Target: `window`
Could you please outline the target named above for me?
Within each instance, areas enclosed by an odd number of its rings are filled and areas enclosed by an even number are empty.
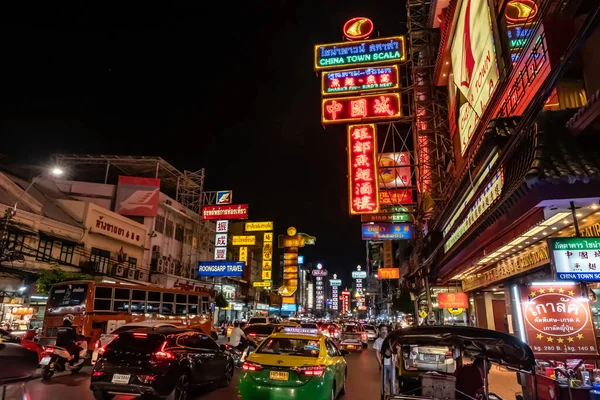
[[[149,291],[148,294],[148,301],[156,302],[160,302],[161,298],[161,293],[156,291]]]
[[[270,338],[261,345],[256,352],[258,354],[280,354],[288,356],[312,357],[317,358],[320,352],[320,344],[319,340],[300,339],[292,338]]]
[[[59,259],[60,262],[66,264],[72,264],[72,261],[75,245],[70,243],[64,243],[63,241],[61,248]]]
[[[187,314],[193,314],[191,315],[198,314],[199,307],[198,306],[198,296],[193,295],[189,295],[188,298],[188,307]]]
[[[40,237],[36,258],[37,261],[50,261],[52,253],[53,244],[53,240],[50,238]]]
[[[128,263],[130,268],[135,268],[137,264],[137,259],[132,257],[129,257],[128,259]]]
[[[110,287],[103,287],[99,286],[95,288],[94,307],[94,311],[111,311],[111,302],[113,289]]]
[[[167,220],[166,223],[165,232],[165,236],[172,238],[174,233],[173,230],[174,230],[173,223],[171,220]]]
[[[331,340],[327,339],[326,342],[326,346],[328,354],[331,357],[339,357],[342,355],[341,354],[336,346]]]
[[[179,224],[176,224],[175,235],[175,239],[181,242],[183,242],[184,230],[183,226]]]
[[[205,296],[203,296],[202,299],[202,305],[201,312],[206,314],[209,313],[210,309],[210,298]]]
[[[156,232],[162,233],[164,232],[164,228],[165,222],[164,216],[160,215],[157,215],[155,220],[155,224],[154,229]]]
[[[9,233],[8,238],[8,246],[7,246],[9,250],[13,250],[17,252],[22,252],[24,243],[25,235],[18,233]]]
[[[184,244],[191,245],[192,245],[193,230],[189,229],[186,228],[184,234]]]
[[[107,273],[108,268],[110,260],[110,252],[108,251],[96,248],[92,248],[90,257],[90,261],[98,264],[97,268],[97,272]]]

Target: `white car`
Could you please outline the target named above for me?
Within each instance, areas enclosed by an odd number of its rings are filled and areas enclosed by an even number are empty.
[[[431,346],[416,346],[411,348],[411,353],[407,364],[421,371],[434,371],[452,374],[456,368],[456,363],[449,348],[445,347]]]
[[[93,353],[92,352],[91,364],[95,365],[99,355],[99,353],[104,351],[105,347],[117,337],[119,333],[140,328],[152,328],[154,329],[164,327],[170,327],[177,328],[177,326],[172,324],[165,323],[149,322],[139,322],[133,323],[125,324],[116,329],[112,333],[106,334],[102,334],[99,339],[96,343]]]
[[[373,341],[377,339],[378,335],[377,330],[374,325],[364,325],[365,331],[366,329],[368,339],[369,341]]]

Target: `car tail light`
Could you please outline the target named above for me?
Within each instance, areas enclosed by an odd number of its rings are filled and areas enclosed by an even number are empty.
[[[256,335],[256,333],[251,333],[249,334],[248,335],[248,336],[253,337],[257,336]]]
[[[319,377],[324,375],[325,371],[325,366],[323,365],[320,365],[316,366],[305,366],[296,368],[296,370],[300,375],[311,376],[317,376]]]
[[[445,359],[452,359],[452,355],[454,354],[450,351],[449,351],[445,353]]]
[[[247,371],[260,371],[264,368],[261,365],[256,363],[246,361],[242,366],[242,370]]]
[[[133,333],[134,338],[147,338],[147,333]]]
[[[362,332],[361,335],[362,340],[368,339],[367,338],[367,334],[366,332]]]
[[[104,375],[104,372],[102,371],[94,371],[92,375],[94,377],[99,377]]]
[[[50,353],[54,352],[55,348],[54,350],[54,347],[50,346],[46,346],[45,349],[45,351]]]
[[[146,383],[150,383],[156,380],[156,378],[152,375],[138,375],[138,379],[142,382],[148,384]]]
[[[173,353],[166,350],[165,349],[168,344],[166,340],[161,346],[161,347],[158,352],[153,353],[153,359],[156,361],[172,360],[175,359],[175,355]]]
[[[106,348],[101,346],[99,347],[98,348],[98,356],[100,356],[104,355]]]

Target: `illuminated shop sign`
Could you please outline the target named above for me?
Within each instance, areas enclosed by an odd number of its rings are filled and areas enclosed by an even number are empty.
[[[202,207],[202,219],[205,220],[238,219],[248,219],[248,204],[240,204],[238,205],[206,206]]]
[[[361,222],[413,222],[414,218],[411,214],[403,213],[393,213],[389,214],[379,214],[361,215]]]
[[[346,94],[347,93],[377,91],[399,89],[399,77],[398,68],[396,65],[393,66],[370,67],[339,71],[322,72],[322,95]]]
[[[505,10],[505,16],[507,21],[513,23],[521,23],[526,21],[531,20],[537,15],[538,11],[538,6],[534,1],[530,0],[512,0],[507,3]]]
[[[256,241],[256,239],[254,235],[247,235],[243,236],[239,235],[236,235],[232,236],[232,245],[237,246],[237,245],[242,246],[251,246],[255,245]]]
[[[485,110],[498,82],[498,71],[490,18],[489,8],[486,0],[463,0],[457,22],[454,38],[451,49],[454,83],[467,101],[460,106],[458,123],[461,147],[461,155],[464,155],[467,148],[477,127],[480,118]]]
[[[551,252],[558,280],[577,281],[600,281],[600,238],[589,238],[554,238],[550,239]]]
[[[494,203],[501,196],[504,181],[503,170],[500,169],[484,189],[482,194],[477,199],[469,211],[467,215],[451,235],[444,246],[445,252],[447,252],[469,229]]]
[[[356,122],[363,122],[398,119],[402,116],[400,95],[396,93],[389,94],[328,98],[322,100],[322,123],[326,124]]]
[[[198,276],[219,276],[223,277],[238,276],[242,276],[244,270],[245,262],[232,262],[228,261],[222,262],[205,262],[201,261],[203,262],[198,262]]]
[[[412,191],[413,190],[409,189],[381,190],[380,188],[379,194],[379,198],[380,206],[396,205],[401,204],[414,204]]]
[[[362,224],[362,240],[391,240],[414,239],[414,224],[402,224],[380,223],[371,224]]]
[[[377,278],[380,279],[399,279],[400,277],[400,273],[399,268],[379,268],[377,271]]]
[[[378,158],[379,167],[378,180],[380,189],[393,189],[412,185],[411,184],[410,152],[397,152],[395,153],[381,153]]]
[[[376,162],[377,142],[376,128],[374,124],[367,124],[363,125],[348,125],[348,156],[349,206],[350,214],[369,214],[378,213],[379,209]]]
[[[272,231],[273,229],[273,221],[266,221],[264,222],[246,222],[245,225],[245,231],[249,232],[252,231]]]
[[[333,69],[341,67],[351,67],[361,65],[367,65],[406,61],[405,36],[396,37],[382,38],[370,40],[333,43],[329,44],[315,45],[314,49],[315,55],[315,70],[328,69]]]
[[[364,17],[355,17],[346,22],[343,27],[343,32],[345,37],[350,40],[354,40],[365,39],[369,37],[372,33],[374,28],[373,22],[369,19]]]

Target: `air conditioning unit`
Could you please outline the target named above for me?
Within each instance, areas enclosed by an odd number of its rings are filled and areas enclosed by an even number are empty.
[[[127,278],[130,279],[135,279],[135,274],[136,270],[132,268],[128,268],[130,269],[127,269]]]
[[[119,264],[117,264],[116,267],[115,276],[124,277],[125,275],[125,268],[123,265]]]
[[[163,264],[159,264],[157,268],[157,272],[161,273],[165,273],[165,266],[164,268]]]
[[[148,273],[145,271],[141,270],[137,270],[135,275],[136,277],[135,279],[142,281],[147,281],[148,279]]]

